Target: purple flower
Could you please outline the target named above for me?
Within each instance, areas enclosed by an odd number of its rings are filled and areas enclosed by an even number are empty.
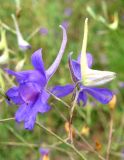
[[[70,8],[66,8],[64,11],[64,15],[69,17],[70,16],[72,15],[72,9]]]
[[[122,149],[121,154],[121,160],[124,160],[124,149]]]
[[[90,95],[98,101],[103,104],[107,104],[112,98],[113,94],[109,89],[105,88],[97,88],[90,86],[85,86],[80,82],[82,81],[81,77],[81,73],[80,58],[80,54],[77,59],[78,60],[75,60],[71,59],[71,53],[69,56],[69,66],[73,82],[75,83],[73,84],[69,84],[65,86],[55,86],[52,91],[57,97],[63,97],[73,92],[75,88],[76,84],[77,85],[79,89],[79,93],[77,101],[78,104],[80,104],[80,102],[83,102],[83,106],[86,105],[87,99],[87,95]],[[93,60],[92,55],[88,53],[87,56],[88,67],[90,68],[92,65]]]
[[[49,155],[48,157],[49,151],[49,149],[44,148],[40,148],[39,153],[40,151],[41,156],[41,160],[49,160]]]
[[[9,89],[6,93],[7,96],[16,104],[20,106],[15,115],[15,118],[17,122],[25,121],[24,122],[26,130],[27,129],[32,130],[34,126],[37,114],[38,113],[40,112],[42,114],[49,111],[51,108],[48,104],[48,100],[50,96],[51,95],[47,93],[46,89],[48,82],[53,75],[57,69],[58,67],[64,52],[66,46],[67,40],[66,30],[61,26],[60,27],[62,28],[63,32],[63,39],[60,50],[55,60],[51,66],[46,70],[45,71],[44,65],[41,54],[42,50],[43,49],[40,49],[34,52],[31,58],[31,61],[34,68],[34,70],[30,70],[17,72],[11,71],[13,70],[6,69],[6,72],[11,75],[15,76],[18,83],[18,86],[13,87]]]
[[[68,29],[69,23],[67,20],[64,20],[61,25],[67,30]]]
[[[44,34],[44,36],[48,34],[48,29],[43,27],[42,28],[41,27],[39,31],[43,36]]]
[[[120,88],[124,88],[124,82],[120,81],[119,83],[118,81],[118,85]]]

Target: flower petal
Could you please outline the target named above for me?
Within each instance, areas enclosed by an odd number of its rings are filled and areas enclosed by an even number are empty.
[[[15,118],[18,123],[21,123],[19,122],[24,121],[25,125],[25,129],[31,130],[35,127],[34,126],[36,120],[37,110],[36,109],[34,110],[35,109],[31,107],[33,107],[31,103],[31,105],[28,105],[24,104],[20,106],[15,115]]]
[[[40,73],[40,72],[36,70],[32,70],[24,71],[17,72],[7,69],[5,69],[6,72],[11,75],[15,76],[18,83],[33,82],[39,84],[39,86],[44,87],[46,84],[46,77],[41,74]]]
[[[7,73],[11,75],[16,77],[17,81],[19,82],[26,77],[24,76],[26,75],[21,74],[20,72],[16,72],[12,70],[8,69],[4,69]]]
[[[93,63],[93,58],[91,54],[89,53],[87,53],[87,55],[88,67],[91,68]]]
[[[103,104],[105,104],[110,103],[108,102],[112,99],[113,95],[112,91],[108,90],[110,89],[104,88],[99,88],[85,87],[84,90],[86,92],[92,96],[98,101]]]
[[[50,79],[52,76],[56,71],[59,65],[61,60],[66,46],[67,40],[66,29],[65,31],[64,27],[60,26],[62,28],[63,32],[63,38],[60,50],[55,60],[51,66],[46,70],[46,73],[47,79]]]
[[[48,155],[49,151],[49,149],[45,148],[40,148],[39,150],[42,155]]]
[[[38,84],[39,86],[44,87],[46,84],[46,77],[42,74],[40,74],[40,72],[36,70],[27,70],[29,71],[24,71],[20,72],[18,72],[22,74],[26,77],[20,82],[24,83],[22,82],[33,82]]]
[[[108,71],[104,71],[89,69],[88,67],[85,79],[85,86],[99,86],[107,83],[111,81],[116,77],[116,73]]]
[[[48,112],[51,108],[47,103],[43,103],[46,101],[43,102],[43,100],[42,102],[43,98],[47,98],[45,99],[49,98],[45,95],[46,96],[42,96],[45,94],[42,95],[41,93],[33,105],[32,103],[32,106],[31,106],[29,111],[28,112],[26,117],[24,121],[25,121],[25,129],[31,130],[35,127],[34,126],[36,119],[36,117],[38,113],[39,112],[43,114],[43,113]]]
[[[90,69],[92,67],[93,59],[92,55],[89,53],[86,54],[87,58],[88,66]],[[80,63],[81,54],[80,53],[77,59],[77,62]]]
[[[71,93],[71,91],[72,93],[74,89],[74,85],[68,84],[64,86],[59,86],[59,85],[54,87],[51,92],[57,97],[61,98]]]
[[[7,96],[16,104],[23,104],[24,102],[19,94],[19,88],[17,87],[12,87],[14,88],[10,88],[6,93]]]
[[[19,87],[19,92],[21,97],[26,104],[29,104],[30,102],[34,102],[37,98],[40,93],[40,89],[38,85],[35,83],[28,83],[24,84],[21,84]]]
[[[44,90],[39,96],[33,107],[38,108],[38,110],[37,108],[38,112],[43,113],[47,112],[51,109],[51,105],[50,107],[47,102],[50,95],[46,92]]]
[[[72,60],[71,57],[71,52],[69,55],[69,66],[72,77],[73,81],[76,82],[80,80],[81,78],[81,74],[80,65],[76,60]]]
[[[44,64],[42,59],[42,55],[41,52],[42,54],[42,49],[38,49],[40,50],[35,51],[32,56],[31,59],[32,64],[36,70],[37,70],[42,74],[45,76],[45,71]]]
[[[24,123],[25,129],[32,130],[33,129],[35,124],[36,118],[37,113],[35,113],[32,112],[28,115],[28,119],[27,117]]]
[[[24,120],[26,119],[24,118],[26,118],[28,113],[30,109],[30,105],[23,104],[23,106],[22,104],[16,112],[15,116],[15,120],[19,123]]]
[[[76,62],[76,60],[72,60],[71,57],[71,52],[69,55],[69,66],[72,76],[73,81],[76,82],[81,80],[81,75],[80,60],[80,54],[77,60]],[[92,60],[93,62],[92,55],[89,53],[87,53],[88,67],[91,67],[92,65]]]
[[[41,95],[41,97],[40,97],[43,104],[47,102],[50,96],[50,94],[44,90],[42,90]]]
[[[19,45],[19,47],[22,51],[26,51],[27,49],[31,49],[31,45],[26,41],[23,39],[19,39],[19,43],[18,41]]]
[[[47,103],[45,104],[40,104],[40,107],[39,106],[38,112],[42,113],[43,115],[46,111],[47,112],[51,110],[51,106]],[[41,101],[37,102],[37,104],[38,106],[38,103],[41,103],[39,102]]]
[[[85,106],[87,102],[87,95],[83,92],[85,91],[81,91],[79,94],[77,102],[78,102],[78,105],[80,105],[81,101],[83,102],[83,106]]]

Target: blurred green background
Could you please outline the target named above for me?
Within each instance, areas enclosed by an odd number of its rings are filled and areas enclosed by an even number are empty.
[[[25,56],[26,60],[22,69],[23,70],[32,68],[30,61],[30,57],[35,50],[42,48],[43,50],[43,57],[46,68],[53,62],[59,50],[62,38],[62,32],[58,25],[63,24],[67,26],[68,43],[64,55],[59,68],[49,84],[50,86],[59,84],[64,85],[71,82],[68,66],[68,56],[69,52],[73,51],[73,56],[75,59],[80,52],[82,43],[84,18],[89,17],[89,25],[88,46],[87,51],[93,54],[94,60],[93,68],[101,70],[109,70],[117,73],[117,79],[107,86],[112,89],[117,95],[117,106],[114,112],[114,130],[111,151],[111,160],[117,160],[124,159],[124,135],[123,137],[124,129],[124,83],[123,85],[124,79],[124,0],[100,0],[59,0],[20,0],[20,11],[18,10],[17,1],[11,0],[0,0],[0,14],[1,26],[6,25],[15,30],[11,14],[15,14],[23,37],[31,44],[32,48],[24,52],[20,51],[17,42],[17,38],[15,34],[8,30],[6,30],[7,40],[9,49],[10,49],[8,62],[4,65],[0,64],[1,71],[2,87],[6,90],[10,87],[12,87],[13,79],[3,72],[3,68],[8,67],[14,70],[16,66]],[[17,142],[38,144],[42,146],[46,145],[50,145],[58,141],[50,135],[46,134],[44,130],[40,129],[36,126],[32,132],[23,129],[23,124],[19,126],[16,122],[12,121],[10,122],[0,123],[0,160],[36,160],[40,158],[40,154],[37,147],[35,148],[20,146],[15,146],[2,144],[2,142]],[[104,106],[96,102],[91,98],[86,108],[77,107],[78,112],[75,112],[74,119],[74,125],[80,133],[83,126],[87,126],[91,129],[88,135],[83,135],[94,148],[96,147],[96,137],[102,148],[98,152],[105,157],[108,140],[109,123],[111,111],[108,106],[109,105]],[[53,108],[50,112],[43,115],[39,115],[38,118],[43,124],[64,138],[68,137],[64,128],[65,122],[62,115],[68,118],[69,114],[68,111],[64,105],[51,97],[50,102]],[[0,119],[13,117],[18,106],[9,106],[1,96],[0,103]],[[86,157],[92,160],[100,159],[93,153],[91,153],[77,135],[75,138],[75,142],[79,150],[86,154]],[[50,152],[51,160],[64,160],[72,159],[66,154],[53,148]],[[108,25],[114,21],[114,13],[118,13],[119,24],[112,30]],[[39,32],[39,28],[45,28],[49,31],[46,34]],[[63,100],[70,104],[71,102],[71,96],[69,96]],[[88,12],[87,7],[93,10],[94,17]],[[71,153],[74,160],[80,159]],[[67,149],[64,145],[59,146],[67,151]],[[106,21],[99,20],[100,15]],[[2,50],[0,53],[2,56]]]

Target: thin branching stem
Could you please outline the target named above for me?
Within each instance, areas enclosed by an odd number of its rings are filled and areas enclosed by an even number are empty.
[[[18,146],[27,147],[31,147],[38,148],[40,146],[38,144],[34,144],[26,143],[27,144],[20,142],[0,142],[0,145],[5,145]]]
[[[79,95],[79,90],[78,92],[76,88],[76,94],[73,102],[72,105],[70,112],[69,123],[69,137],[71,141],[72,145],[73,143],[73,131],[72,127],[73,121],[73,116],[74,110],[76,106],[78,97]]]
[[[65,102],[59,98],[57,97],[47,89],[45,90],[54,98],[66,106],[66,107],[70,109],[70,106]]]
[[[33,144],[26,142],[23,138],[22,140],[22,136],[21,138],[17,133],[15,134],[13,129],[11,128],[9,128],[12,133],[14,133],[14,134],[18,139],[19,137],[19,140],[23,141],[21,142],[0,142],[0,145],[7,145],[14,146],[18,146],[21,147],[19,146],[26,147],[34,148],[38,148],[41,146],[38,144]],[[60,144],[61,144],[59,141],[58,143],[50,145],[45,145],[45,147],[50,148],[56,149],[67,154],[68,154],[69,158],[70,157],[70,153],[63,149],[59,147],[56,146]],[[14,120],[13,116],[12,118],[1,119],[0,122],[5,122],[9,121]],[[64,142],[68,141],[66,140],[68,139],[64,140],[63,139],[62,144]],[[86,160],[85,158],[84,160]]]
[[[105,158],[98,153],[93,147],[92,145],[88,143],[88,142],[79,132],[73,125],[72,123],[72,128],[74,128],[74,130],[76,133],[87,146],[89,147],[90,151],[91,152],[92,152],[98,156],[101,160],[105,160]],[[54,105],[52,106],[54,106],[56,110],[64,121],[67,122],[68,121],[64,114],[61,113],[58,108]],[[60,143],[59,142],[59,144],[60,144]]]
[[[41,145],[37,144],[29,143],[26,144],[21,142],[0,142],[0,145],[10,146],[19,147],[23,147],[36,148],[40,148]],[[56,146],[50,145],[45,145],[41,147],[47,148],[54,149],[64,153],[68,155],[69,157],[72,156],[72,153],[67,151],[66,150]]]
[[[7,30],[14,34],[16,34],[16,31],[8,26],[8,25],[1,21],[0,20],[0,25]]]
[[[30,40],[39,32],[40,28],[41,27],[39,27],[35,29],[27,38],[28,42]]]
[[[39,126],[39,127],[43,129],[56,138],[60,141],[62,142],[74,151],[75,151],[75,152],[81,159],[82,160],[87,160],[84,155],[79,152],[75,147],[76,146],[74,146],[71,144],[70,144],[62,139],[62,138],[57,135],[53,132],[47,128],[43,126],[43,125],[38,122],[35,123]]]
[[[16,118],[12,117],[11,118],[1,119],[0,118],[0,122],[4,122],[14,120]]]
[[[7,127],[14,136],[19,139],[22,143],[27,144],[29,144],[23,137],[16,132],[15,131],[12,127],[8,126]],[[29,147],[33,148],[33,146],[31,146]]]
[[[86,139],[82,136],[80,134],[78,130],[75,129],[77,128],[74,128],[77,134],[85,144],[89,147],[90,151],[97,155],[101,160],[105,160],[104,156],[103,158],[97,151],[96,152],[92,145],[90,145]]]
[[[106,160],[109,160],[110,158],[110,152],[112,140],[113,126],[113,110],[110,115],[110,124],[108,125],[110,125],[108,139],[107,151],[106,155]]]

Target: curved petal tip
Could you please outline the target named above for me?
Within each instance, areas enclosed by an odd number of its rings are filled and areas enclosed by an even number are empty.
[[[59,25],[60,28],[65,29],[62,25]]]

